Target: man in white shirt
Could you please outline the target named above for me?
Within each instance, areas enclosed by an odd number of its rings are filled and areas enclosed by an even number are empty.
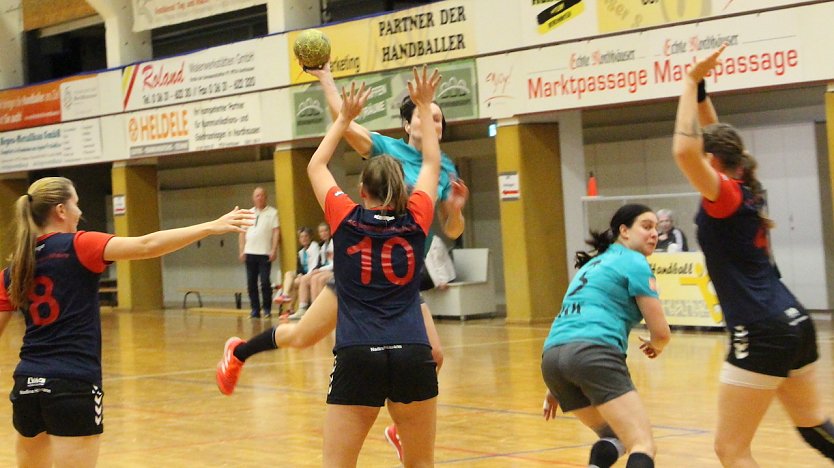
[[[272,263],[275,259],[280,238],[278,213],[274,207],[267,205],[267,196],[265,190],[261,187],[255,187],[252,197],[255,206],[251,209],[256,215],[255,222],[246,232],[239,235],[239,259],[246,264],[247,286],[251,308],[250,317],[259,319],[262,308],[265,317],[271,317],[272,293],[270,277]]]

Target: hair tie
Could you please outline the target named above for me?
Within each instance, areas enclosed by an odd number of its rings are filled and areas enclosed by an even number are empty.
[[[27,192],[26,194],[29,202],[33,202],[33,198],[32,195]]]

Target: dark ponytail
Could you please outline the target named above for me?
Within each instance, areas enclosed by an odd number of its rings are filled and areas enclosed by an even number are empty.
[[[720,160],[724,168],[730,171],[741,169],[741,179],[743,183],[752,193],[758,205],[764,207],[764,190],[763,186],[756,176],[757,161],[751,154],[747,152],[737,130],[729,124],[719,123],[707,126],[703,129],[704,151],[711,154]],[[776,224],[770,219],[762,207],[759,211],[759,216],[766,228],[771,230]]]
[[[605,252],[613,242],[613,236],[612,231],[610,229],[600,232],[592,230],[590,232],[591,238],[584,241],[593,248],[589,251],[577,251],[575,257],[575,268],[579,269],[591,260],[596,256]]]
[[[577,251],[575,258],[575,268],[580,268],[597,256],[605,252],[618,238],[620,226],[624,225],[630,228],[638,217],[644,213],[653,211],[650,207],[640,204],[627,204],[618,209],[612,217],[609,224],[609,229],[602,232],[591,230],[590,232],[591,238],[586,240],[586,243],[593,248],[588,251]]]

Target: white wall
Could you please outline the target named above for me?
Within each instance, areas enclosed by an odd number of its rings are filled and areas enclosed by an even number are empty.
[[[221,236],[213,236],[164,257],[162,263],[164,303],[172,306],[181,305],[183,294],[177,288],[201,286],[217,288],[246,287],[246,278],[244,265],[238,260],[238,234],[226,234]],[[270,204],[274,206],[275,198],[274,184],[251,184],[242,184],[162,191],[160,201],[161,229],[181,227],[215,219],[236,206],[252,207],[252,192],[257,185],[263,186],[267,191]],[[231,304],[233,300],[232,294],[227,297],[203,297],[204,303],[220,303]],[[278,280],[279,268],[275,263],[272,270],[272,281]],[[248,302],[246,293],[243,302]]]

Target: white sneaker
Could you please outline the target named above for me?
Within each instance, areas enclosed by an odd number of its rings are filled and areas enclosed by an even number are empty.
[[[297,311],[289,316],[290,321],[291,320],[300,320],[305,314],[307,310],[307,307],[300,307]]]

